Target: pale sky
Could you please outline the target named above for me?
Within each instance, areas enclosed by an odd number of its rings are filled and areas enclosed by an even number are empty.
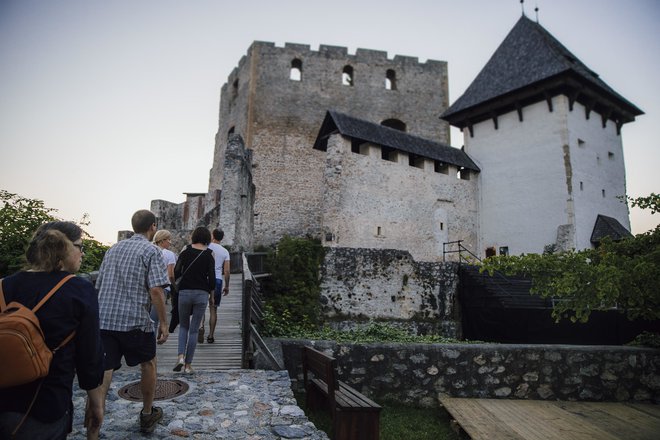
[[[26,197],[44,200],[64,220],[79,220],[88,212],[91,225],[86,229],[98,240],[107,244],[115,243],[118,230],[129,230],[132,212],[149,207],[153,198],[181,203],[185,192],[207,192],[218,121],[220,89],[253,40],[307,44],[317,51],[319,44],[346,46],[353,55],[358,47],[386,51],[389,57],[405,55],[448,62],[450,102],[458,99],[520,17],[520,0],[334,0],[185,1],[165,0],[0,0],[0,188]],[[526,16],[535,19],[534,7],[539,5],[539,22],[610,86],[646,113],[622,128],[628,195],[641,196],[660,191],[660,147],[660,0],[526,0]],[[658,223],[657,218],[631,210],[632,233],[646,232]],[[460,147],[463,142],[459,131],[452,130],[452,146]]]

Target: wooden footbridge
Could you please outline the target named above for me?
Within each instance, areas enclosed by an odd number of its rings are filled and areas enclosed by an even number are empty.
[[[241,332],[242,318],[242,298],[243,294],[241,273],[231,275],[229,294],[223,297],[218,308],[218,319],[215,334],[215,343],[207,343],[209,316],[209,310],[207,306],[205,320],[205,333],[203,343],[198,343],[192,364],[193,370],[226,370],[242,368],[242,336]],[[158,367],[158,373],[172,372],[178,358],[178,350],[179,328],[178,326],[165,343],[157,347]],[[167,304],[168,320],[171,305]]]

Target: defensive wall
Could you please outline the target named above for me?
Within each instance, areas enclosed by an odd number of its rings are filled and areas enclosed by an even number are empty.
[[[414,406],[438,407],[438,396],[445,394],[454,397],[592,401],[619,401],[660,403],[660,349],[619,346],[518,345],[492,344],[356,344],[295,339],[269,339],[268,344],[272,352],[280,357],[292,380],[295,389],[302,390],[301,346],[309,345],[337,359],[339,378],[379,402],[392,401]],[[259,368],[268,368],[260,363]]]
[[[468,248],[476,249],[478,225],[477,174],[466,171],[459,174],[456,166],[449,164],[440,169],[436,169],[433,160],[421,156],[411,163],[408,153],[400,151],[391,152],[387,159],[383,159],[381,146],[363,143],[357,153],[352,152],[350,139],[335,133],[328,141],[322,202],[323,242],[325,246],[376,249],[407,249],[417,261],[441,261],[443,257],[443,243],[461,239]]]
[[[353,328],[370,319],[379,320],[417,334],[439,334],[449,337],[461,338],[460,316],[456,307],[458,283],[458,263],[416,262],[406,250],[335,248],[327,248],[321,271],[321,310],[326,321],[333,327],[343,329]]]

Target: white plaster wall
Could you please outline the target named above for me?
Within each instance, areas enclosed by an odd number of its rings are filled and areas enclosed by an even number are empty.
[[[477,255],[485,256],[485,248],[508,246],[510,254],[539,253],[543,251],[544,246],[555,242],[559,225],[572,223],[563,147],[567,142],[566,114],[556,108],[554,112],[549,112],[547,103],[543,102],[523,108],[523,122],[519,121],[518,113],[514,111],[498,117],[498,130],[491,119],[474,125],[474,137],[470,137],[467,128],[464,133],[465,150],[477,163],[481,169],[479,176],[480,194],[480,243]]]
[[[350,141],[334,134],[328,142],[327,157],[323,189],[323,235],[332,234],[332,241],[324,241],[324,245],[341,247],[408,250],[417,261],[442,261],[443,243],[455,240],[465,240],[467,246],[474,247],[477,237],[477,181],[473,173],[471,181],[456,178],[456,168],[450,166],[449,174],[434,173],[432,161],[426,159],[423,169],[409,166],[406,153],[397,154],[397,163],[381,159],[380,147],[372,145],[363,147],[362,154],[351,153]]]
[[[603,129],[601,116],[593,111],[587,120],[584,107],[576,102],[571,112],[567,96],[557,96],[552,99],[553,112],[545,101],[523,108],[523,122],[519,121],[518,113],[514,111],[499,117],[497,131],[491,119],[474,125],[474,137],[470,137],[468,129],[464,130],[466,152],[475,160],[482,170],[479,175],[480,233],[479,255],[485,255],[485,248],[508,246],[510,254],[541,253],[545,245],[556,243],[558,227],[562,226],[570,231],[568,246],[580,249],[591,247],[590,238],[597,215],[602,214],[616,218],[629,229],[628,208],[616,197],[625,194],[625,171],[621,137],[617,135],[615,124],[609,120]]]
[[[629,213],[627,205],[618,197],[626,195],[626,182],[624,158],[621,135],[617,135],[615,124],[609,120],[603,128],[601,116],[592,111],[588,120],[585,116],[585,108],[577,102],[572,112],[568,113],[569,140],[573,173],[573,192],[575,204],[576,242],[577,249],[592,247],[590,239],[597,216],[601,214],[615,218],[630,231]]]

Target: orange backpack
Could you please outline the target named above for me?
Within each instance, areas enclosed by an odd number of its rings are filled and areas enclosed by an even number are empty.
[[[2,282],[0,278],[0,364],[2,366],[2,375],[0,375],[0,389],[28,383],[47,376],[54,353],[73,338],[75,331],[65,338],[53,351],[46,345],[43,332],[38,319],[35,314],[52,295],[66,282],[75,275],[68,275],[55,285],[35,307],[31,309],[16,301],[6,304],[2,287]]]

